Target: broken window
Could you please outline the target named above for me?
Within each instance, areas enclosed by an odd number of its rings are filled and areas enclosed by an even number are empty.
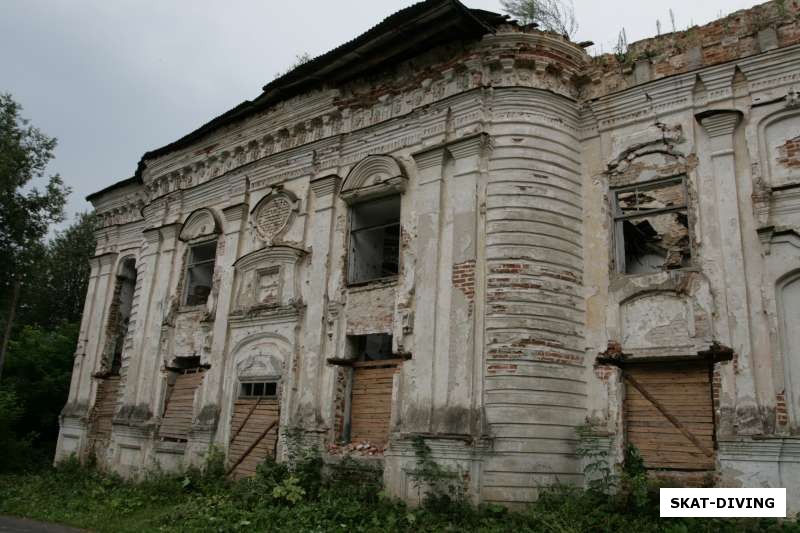
[[[395,275],[399,273],[400,211],[400,195],[396,195],[356,204],[350,208],[350,230],[348,268],[348,283],[360,283]]]
[[[191,246],[189,250],[186,274],[186,286],[184,303],[189,306],[204,305],[207,301],[211,291],[212,286],[217,244],[215,240]]]
[[[616,262],[619,273],[636,274],[680,268],[689,266],[691,255],[686,188],[684,178],[679,177],[614,189],[613,201],[616,248]]]
[[[272,381],[270,382],[245,382],[241,383],[240,392],[240,398],[275,398],[277,395],[277,382]]]
[[[356,443],[369,443],[368,450],[382,451],[388,439],[391,413],[392,400],[393,378],[399,367],[400,359],[392,353],[392,336],[387,334],[373,334],[361,336],[348,336],[351,352],[357,357],[352,366],[349,422],[345,428],[345,440]]]

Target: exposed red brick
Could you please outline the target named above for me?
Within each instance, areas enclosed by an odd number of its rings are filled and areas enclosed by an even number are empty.
[[[718,412],[720,408],[721,375],[721,363],[716,363],[713,368],[712,381],[712,391],[713,407],[716,412]]]
[[[785,396],[785,390],[776,395],[776,421],[778,425],[783,426],[788,425],[788,414]]]
[[[475,260],[469,260],[461,263],[454,264],[452,268],[452,282],[454,287],[462,291],[470,304],[474,303],[475,285]]]
[[[487,367],[489,374],[495,374],[502,371],[508,373],[515,373],[519,365],[513,364],[492,364]]]
[[[777,162],[782,165],[791,168],[800,168],[800,136],[795,137],[795,138],[787,140],[783,145],[778,148],[779,152],[779,156]]]
[[[594,372],[597,378],[604,383],[607,383],[616,371],[616,367],[612,365],[594,365]]]

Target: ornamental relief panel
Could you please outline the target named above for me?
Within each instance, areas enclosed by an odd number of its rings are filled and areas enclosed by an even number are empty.
[[[289,246],[277,245],[255,251],[240,258],[235,264],[236,276],[232,316],[245,316],[263,313],[278,312],[284,309],[294,307],[300,303],[299,280],[299,268],[301,259],[306,255],[305,251]]]
[[[299,201],[291,192],[280,190],[269,194],[256,205],[251,214],[251,226],[256,236],[267,246],[272,245],[288,228],[299,206]]]

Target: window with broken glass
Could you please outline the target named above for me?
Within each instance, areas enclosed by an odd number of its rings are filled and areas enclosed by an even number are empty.
[[[400,214],[400,195],[395,195],[353,205],[350,210],[350,228],[348,258],[348,282],[352,284],[361,283],[397,275],[399,270]]]
[[[186,286],[184,298],[184,304],[188,306],[205,305],[211,292],[213,277],[215,260],[216,256],[216,241],[211,241],[191,246],[189,250],[186,274]]]
[[[649,273],[690,266],[691,254],[691,244],[689,230],[686,183],[684,177],[672,178],[622,187],[613,190],[613,206],[615,226],[616,258],[617,270],[622,273],[631,274]]]

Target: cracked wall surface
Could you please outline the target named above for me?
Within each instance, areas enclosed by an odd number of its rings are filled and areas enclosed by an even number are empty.
[[[474,500],[520,505],[535,499],[544,485],[585,483],[579,431],[588,429],[608,447],[609,461],[619,462],[628,436],[631,367],[701,369],[713,418],[712,474],[721,485],[788,486],[790,501],[799,501],[800,357],[796,323],[800,318],[800,158],[799,46],[794,2],[782,14],[775,1],[698,28],[632,44],[626,57],[589,57],[578,44],[485,14],[453,11],[441,39],[408,57],[374,55],[375,69],[367,75],[336,71],[328,85],[293,74],[290,93],[263,93],[264,106],[246,105],[143,159],[136,176],[91,196],[100,221],[68,402],[62,413],[57,459],[101,445],[103,466],[132,477],[156,467],[175,469],[199,463],[211,445],[241,449],[242,383],[273,383],[276,428],[294,430],[304,442],[338,455],[344,450],[382,463],[387,490],[413,502],[413,438],[423,436],[437,461],[465,472],[467,494]],[[388,443],[346,443],[348,424],[370,408],[361,400],[353,412],[353,365],[367,362],[353,348],[354,336],[389,335],[392,371],[378,371],[380,415],[389,419]],[[354,210],[389,197],[400,199],[399,229],[382,253],[397,259],[390,268],[353,284],[351,244]],[[168,440],[159,437],[174,371],[190,367],[203,369],[203,378],[183,401],[192,415],[184,437]],[[186,300],[187,266],[192,245],[215,242],[211,283],[205,303]],[[119,342],[120,267],[134,260],[127,331]],[[102,378],[111,345],[119,351],[119,382],[111,404]],[[283,432],[275,434],[274,452],[286,458]],[[313,66],[340,65],[327,56]],[[396,24],[425,25],[424,17]],[[365,49],[376,35],[358,37]]]

